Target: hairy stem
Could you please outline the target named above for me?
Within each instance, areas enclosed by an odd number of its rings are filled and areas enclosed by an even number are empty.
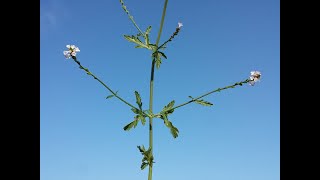
[[[149,106],[149,110],[152,115],[153,112],[153,93],[154,79],[154,75],[155,59],[152,59],[151,73],[150,84],[150,95]],[[160,40],[160,39],[164,22],[166,11],[168,0],[165,0],[164,6],[163,9],[162,16],[160,24],[160,28],[158,34],[158,36],[156,42],[156,46],[157,48]],[[153,117],[149,117],[149,147],[151,150],[151,154],[153,154]],[[148,180],[152,180],[152,161],[149,165]]]
[[[110,88],[103,82],[97,77],[93,74],[86,68],[82,66],[78,60],[77,60],[75,56],[72,57],[75,62],[79,65],[79,68],[84,70],[87,74],[91,76],[95,79],[106,88],[117,98],[121,101],[128,105],[129,106],[133,108],[134,108],[138,109],[136,107],[126,101],[120,97]]]

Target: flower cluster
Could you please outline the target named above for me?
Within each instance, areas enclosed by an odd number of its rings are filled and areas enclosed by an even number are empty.
[[[75,57],[77,52],[80,52],[80,49],[74,45],[67,45],[65,46],[69,49],[67,51],[63,51],[64,56],[68,59],[72,57]]]
[[[249,81],[250,85],[254,86],[253,85],[260,80],[261,76],[261,72],[257,71],[251,71],[250,81],[251,79],[250,83]]]

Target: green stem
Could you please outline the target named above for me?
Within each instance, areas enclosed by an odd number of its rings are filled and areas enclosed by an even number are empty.
[[[129,17],[132,22],[139,32],[146,38],[146,36],[138,26],[134,20],[132,14],[131,16],[128,10],[127,10],[125,5],[124,4],[123,0],[120,0],[120,2],[122,6],[122,7],[126,13]]]
[[[106,88],[116,97],[123,102],[129,106],[133,108],[134,108],[138,109],[137,108],[126,101],[120,97],[111,89],[103,82],[97,77],[93,74],[86,68],[82,66],[78,60],[77,60],[75,56],[72,57],[75,62],[80,66],[80,69],[82,69],[87,72],[88,75],[90,75],[99,82]]]
[[[215,90],[209,92],[205,94],[193,99],[189,101],[174,107],[166,111],[171,111],[171,110],[179,108],[195,101],[206,96],[216,92],[220,92],[221,90],[230,89],[228,88],[233,88],[240,85],[240,86],[245,83],[247,83],[251,81],[250,79],[246,79],[246,80],[236,83],[232,85],[221,88],[219,88]],[[157,116],[156,114],[155,116]]]
[[[154,75],[155,59],[152,59],[151,75],[150,82],[150,95],[149,106],[149,110],[152,115],[153,112],[153,93],[154,79]],[[159,33],[158,31],[158,36],[156,42],[156,47],[158,46],[160,39],[164,22],[166,11],[168,0],[165,0],[160,26]],[[151,153],[153,156],[153,117],[149,117],[149,148],[151,149]],[[151,161],[149,165],[148,180],[152,180],[152,167],[153,165]]]
[[[178,35],[178,34],[180,30],[180,28],[176,28],[176,31],[172,34],[174,35],[170,36],[171,37],[156,49],[158,50],[160,49],[167,44],[168,42],[172,41],[173,38],[177,35]]]

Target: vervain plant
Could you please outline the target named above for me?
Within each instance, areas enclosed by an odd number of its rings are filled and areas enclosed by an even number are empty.
[[[121,101],[131,108],[131,110],[134,114],[134,120],[122,128],[126,131],[136,127],[140,121],[142,125],[145,125],[148,117],[149,121],[149,146],[147,149],[143,146],[137,146],[143,157],[142,156],[141,170],[142,170],[149,166],[148,180],[152,180],[152,173],[154,160],[153,149],[153,119],[156,118],[162,119],[165,125],[170,131],[174,138],[178,138],[179,131],[168,118],[176,109],[191,103],[196,103],[205,106],[212,106],[213,104],[203,99],[204,97],[216,92],[218,92],[248,83],[252,86],[261,79],[261,73],[258,71],[251,71],[249,78],[244,80],[222,88],[218,88],[196,97],[189,96],[189,100],[181,104],[175,106],[175,101],[173,100],[166,105],[160,112],[156,113],[153,112],[153,98],[154,76],[155,68],[159,69],[163,58],[168,59],[164,52],[165,48],[167,48],[167,44],[174,39],[174,37],[178,35],[183,25],[180,21],[172,35],[165,41],[159,45],[167,8],[168,0],[165,0],[158,35],[155,43],[151,43],[149,36],[151,30],[151,26],[147,27],[145,31],[142,31],[135,21],[133,17],[129,12],[127,8],[124,4],[123,0],[119,0],[123,9],[126,13],[133,24],[138,31],[138,34],[134,35],[124,35],[124,38],[130,42],[136,44],[135,48],[144,48],[150,50],[152,63],[151,64],[150,90],[149,99],[149,109],[143,109],[142,102],[139,92],[135,91],[136,105],[133,105],[122,98],[113,90],[103,82],[88,69],[81,65],[80,61],[78,61],[76,54],[81,50],[74,45],[67,45],[68,50],[63,52],[67,59],[73,58],[74,62],[78,64],[80,69],[84,70],[89,76],[91,76],[106,88],[112,94],[106,97],[107,99],[114,97]]]

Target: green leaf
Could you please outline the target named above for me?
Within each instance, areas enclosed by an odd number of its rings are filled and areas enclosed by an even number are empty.
[[[149,35],[149,34],[151,30],[151,26],[149,26],[146,31],[145,34],[146,35],[145,39],[145,43],[148,47],[150,42]]]
[[[105,98],[108,99],[114,97],[114,95],[110,95]]]
[[[125,131],[129,131],[132,127],[135,128],[136,127],[138,123],[138,119],[136,119],[130,123],[123,128]]]
[[[136,44],[140,46],[148,49],[148,47],[142,43],[140,39],[139,38],[134,36],[135,35],[130,36],[128,35],[124,35],[125,39],[129,41],[130,42],[136,43]]]
[[[195,100],[194,102],[204,106],[212,106],[213,104],[207,101],[205,101],[201,99],[202,100]]]
[[[142,148],[141,146],[137,146],[137,147],[141,153],[144,153],[145,152],[145,148],[142,144]]]
[[[143,126],[144,124],[145,126],[146,120],[144,116],[140,114],[139,116],[138,114],[138,118],[141,122]]]
[[[165,125],[168,127],[170,126],[169,122],[170,122],[167,117],[167,115],[162,115]]]
[[[149,44],[149,46],[154,52],[157,48],[158,47],[154,44]]]
[[[140,114],[141,111],[139,109],[135,108],[131,108],[132,111],[136,114]]]
[[[174,138],[177,138],[178,136],[179,130],[174,126],[173,125],[169,120],[170,127],[171,125],[170,131]]]
[[[149,34],[151,30],[152,27],[150,26],[149,25],[145,33],[145,34]]]
[[[155,61],[156,65],[156,68],[159,69],[161,64],[162,63],[161,58],[157,58]]]
[[[164,121],[164,124],[169,128],[171,133],[174,138],[178,137],[179,130],[174,126],[173,126],[172,122],[169,121],[166,114],[162,114],[161,119],[165,120]]]
[[[146,162],[142,162],[141,166],[141,170],[145,169],[148,165],[148,163]]]
[[[158,53],[166,59],[167,59],[166,55],[162,52],[158,51]]]
[[[138,92],[136,91],[135,90],[136,102],[138,105],[141,111],[142,103],[141,98]]]
[[[169,110],[174,106],[175,101],[173,99],[170,103],[163,108],[162,112]]]

